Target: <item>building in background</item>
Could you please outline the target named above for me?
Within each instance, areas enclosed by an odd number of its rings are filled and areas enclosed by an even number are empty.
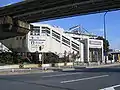
[[[113,62],[120,62],[120,50],[119,49],[111,50],[113,49],[109,50],[108,55],[108,60],[107,61],[112,63]]]
[[[67,33],[65,34],[75,39],[75,40],[79,40],[78,41],[83,43],[84,47],[83,51],[84,57],[84,62],[90,62],[88,63],[93,62],[104,62],[103,53],[103,41],[101,40],[95,39],[98,37],[95,35],[93,35],[86,30],[82,27],[78,25],[79,26],[75,26],[71,28],[70,29],[68,32],[64,32]]]

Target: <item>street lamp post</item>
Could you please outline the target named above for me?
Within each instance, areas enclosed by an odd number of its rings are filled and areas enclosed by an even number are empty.
[[[105,42],[106,40],[106,16],[107,12],[105,12],[104,15],[104,36]],[[107,62],[107,55],[106,46],[106,41],[105,43],[105,49],[104,47],[105,51],[104,53],[105,55],[105,65]]]

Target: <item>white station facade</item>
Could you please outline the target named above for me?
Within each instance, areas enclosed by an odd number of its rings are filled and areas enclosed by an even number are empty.
[[[59,27],[53,26],[46,24],[33,24],[32,30],[26,35],[24,36],[19,36],[12,38],[4,40],[1,40],[2,43],[10,49],[11,49],[17,52],[25,53],[29,52],[31,53],[38,52],[39,54],[39,60],[41,60],[41,54],[44,53],[53,53],[59,56],[60,57],[64,56],[65,51],[67,55],[74,52],[75,54],[78,53],[79,53],[80,58],[75,61],[84,62],[94,62],[103,61],[103,42],[102,40],[98,40],[97,41],[96,36],[94,36],[83,34],[78,34],[69,32],[65,32],[64,29],[63,29]]]

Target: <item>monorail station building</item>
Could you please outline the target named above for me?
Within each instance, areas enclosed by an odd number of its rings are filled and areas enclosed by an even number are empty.
[[[80,42],[83,43],[83,53],[82,54],[84,58],[82,62],[90,62],[88,63],[93,62],[104,62],[103,49],[103,41],[101,40],[95,39],[98,37],[95,35],[93,35],[88,32],[89,31],[83,30],[85,29],[79,26],[76,26],[69,29],[73,31],[71,32],[65,32],[66,34],[67,35]],[[80,49],[81,51],[81,48]]]
[[[73,53],[79,55],[79,58],[75,60],[79,62],[94,62],[103,61],[103,41],[101,40],[97,40],[96,38],[97,36],[87,34],[71,32],[65,32],[64,29],[63,29],[59,27],[53,26],[46,24],[33,24],[33,26],[31,30],[27,35],[23,36],[19,36],[12,38],[0,41],[2,42],[2,43],[10,49],[11,49],[17,52],[24,53],[33,53],[37,52],[39,55],[39,61],[41,61],[42,54],[47,53],[53,53],[58,56],[59,56],[59,58],[63,57],[65,55],[71,55],[71,53]],[[74,29],[73,27],[72,29]]]

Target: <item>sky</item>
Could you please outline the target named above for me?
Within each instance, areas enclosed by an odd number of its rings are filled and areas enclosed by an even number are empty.
[[[59,19],[46,21],[42,22],[37,22],[39,23],[43,23],[52,25],[59,26],[64,29],[67,30],[71,27],[75,26],[76,25],[80,25],[90,32],[96,35],[103,36],[104,33],[103,32],[104,28],[103,30],[103,19],[104,13],[96,13],[98,14],[93,14],[78,16],[66,18]],[[120,27],[120,12],[119,10],[117,11],[108,12],[106,15],[106,23],[107,39],[108,39],[110,44],[110,48],[115,49],[120,49],[120,29],[119,31]],[[0,7],[5,6],[3,5],[8,5],[14,3],[22,1],[23,0],[0,0]]]

